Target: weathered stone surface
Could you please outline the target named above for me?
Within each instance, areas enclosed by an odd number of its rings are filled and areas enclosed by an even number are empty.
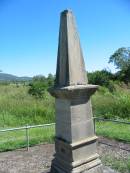
[[[85,66],[83,58],[83,56],[81,48],[78,34],[76,28],[74,16],[73,16],[71,11],[66,10],[61,13],[61,19],[59,37],[58,55],[57,62],[56,83],[56,85],[63,87],[64,86],[72,85],[87,84]]]
[[[82,163],[79,165],[73,168],[69,167],[68,168],[65,162],[60,162],[58,163],[59,160],[54,161],[52,166],[51,171],[53,173],[101,173],[101,172],[103,173],[103,169],[101,163],[102,162],[98,159],[94,160],[91,160],[91,162]]]
[[[93,122],[92,117],[92,113],[90,101],[86,102],[86,98],[82,104],[80,104],[82,101],[82,99],[69,100],[63,99],[56,99],[56,133],[57,137],[65,140],[71,143],[72,142],[79,141],[85,139],[86,137],[90,137],[93,136],[94,132]]]
[[[103,169],[103,173],[120,173],[116,171],[111,169],[112,168],[106,167]],[[86,173],[95,173],[95,172],[92,172],[92,171],[98,171],[98,172],[96,172],[96,173],[100,173],[102,171],[102,168],[100,167],[97,170],[89,170],[89,172],[86,172]],[[45,171],[43,173],[52,173],[52,172],[50,172],[50,169]],[[57,172],[54,172],[54,173],[57,173]],[[62,173],[62,172],[59,172]],[[54,170],[53,171],[54,171]],[[91,172],[90,171],[91,171]]]
[[[84,62],[78,35],[76,29],[74,18],[71,11],[66,10],[61,13],[61,23],[60,27],[59,40],[58,56],[57,65],[56,80],[55,87],[49,91],[56,99],[56,134],[55,147],[56,153],[52,162],[52,167],[51,172],[54,173],[103,173],[102,166],[101,162],[97,153],[96,142],[97,138],[94,133],[94,128],[92,114],[92,110],[90,98],[92,94],[96,91],[97,87],[96,85],[91,85],[87,84],[87,80]]]

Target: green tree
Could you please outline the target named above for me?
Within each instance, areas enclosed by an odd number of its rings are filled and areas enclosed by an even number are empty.
[[[88,79],[89,83],[93,84],[107,87],[110,91],[113,91],[114,90],[114,86],[112,81],[114,80],[115,76],[110,72],[105,69],[104,69],[100,71],[91,72],[93,73],[88,73]]]
[[[45,92],[47,88],[47,84],[46,79],[44,76],[37,76],[33,77],[33,78],[30,84],[29,85],[30,87],[28,92],[30,92],[28,93],[38,98],[42,98],[43,97]]]
[[[117,75],[119,79],[124,81],[127,85],[129,81],[130,83],[130,49],[129,47],[125,48],[127,47],[123,47],[121,48],[120,48],[116,51],[115,52],[110,58],[109,61],[109,63],[114,63],[114,64],[119,71],[118,70]]]
[[[54,84],[55,76],[50,73],[51,74],[48,74],[47,80],[49,88],[50,86],[51,88]]]
[[[33,77],[33,78],[29,85],[30,86],[29,88],[29,92],[28,90],[29,94],[30,94],[38,98],[43,98],[45,93],[50,86],[51,88],[54,84],[54,76],[51,74],[50,73],[46,79],[46,77],[41,75]]]

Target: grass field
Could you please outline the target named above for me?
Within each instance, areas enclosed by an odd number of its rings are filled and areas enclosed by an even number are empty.
[[[119,141],[130,142],[130,133],[128,133],[130,130],[130,124],[123,124],[112,122],[105,122],[103,121],[99,122],[100,121],[96,122],[96,133],[98,136],[102,136],[107,137],[113,139],[115,139]]]
[[[0,135],[0,152],[4,151],[13,150],[19,148],[27,147],[27,140],[26,131],[25,129],[23,130],[13,131],[5,132],[1,132]],[[46,143],[53,143],[54,141],[55,132],[55,128],[53,124],[52,126],[43,127],[33,128],[28,130],[29,132],[29,146],[32,146],[37,144]]]
[[[43,99],[38,99],[28,94],[28,86],[24,86],[20,85],[18,88],[16,85],[0,85],[0,128],[12,127],[23,126],[27,124],[31,125],[36,124],[41,124],[55,122],[54,98],[50,96],[50,95],[47,91]],[[107,88],[101,87],[100,87],[99,91],[92,97],[92,101],[93,111],[94,116],[98,116],[106,118],[119,119],[125,119],[129,121],[130,117],[130,91],[126,89],[123,89],[119,87],[117,89],[114,93],[110,93]]]
[[[12,85],[0,85],[0,129],[14,127],[18,127],[27,125],[42,124],[55,122],[55,116],[54,99],[47,91],[44,98],[40,99],[35,98],[35,97],[28,94],[28,86],[19,85],[19,86],[11,84]],[[115,92],[111,93],[105,88],[101,87],[92,98],[93,112],[94,116],[98,116],[106,118],[117,119],[124,119],[129,122],[130,112],[130,91],[126,89],[122,89],[122,88],[118,86]],[[96,130],[97,134],[103,136],[120,140],[124,140],[130,142],[130,136],[128,132],[130,129],[130,125],[119,124],[110,122],[96,122]],[[33,129],[31,134],[37,137],[37,136],[41,135],[42,141],[46,141],[43,138],[43,133],[40,133],[37,129]],[[20,138],[19,141],[24,138],[21,131],[18,136],[16,132],[9,132],[9,134],[14,134]],[[36,137],[35,143],[39,143],[40,137],[37,139]],[[2,142],[2,134],[0,134],[0,138]],[[9,135],[5,136],[5,138],[9,139]],[[19,144],[22,145],[24,144]]]
[[[37,99],[34,97],[28,94],[28,87],[26,86],[20,86],[18,87],[14,85],[4,85],[6,86],[0,85],[0,128],[13,127],[22,126],[28,124],[32,125],[33,124],[41,124],[53,122],[55,121],[54,114],[54,100],[47,92],[44,99]]]

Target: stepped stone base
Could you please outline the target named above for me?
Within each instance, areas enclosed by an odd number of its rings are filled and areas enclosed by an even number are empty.
[[[89,169],[89,167],[88,163],[86,164],[85,164],[81,166],[71,169],[73,170],[70,170],[66,171],[68,170],[63,170],[55,165],[52,165],[51,169],[51,173],[103,173],[102,165],[101,164],[95,167],[93,167]]]
[[[96,146],[95,139],[96,141],[96,136],[93,137],[91,137],[89,141],[89,137],[88,139],[81,142],[77,142],[72,144],[69,144],[61,140],[57,139],[56,140],[55,146],[56,152],[54,156],[55,157],[52,162],[51,171],[51,173],[103,173],[103,170],[101,162],[99,158],[99,156],[96,152]]]
[[[118,173],[117,171],[111,169],[112,168],[106,167],[103,169],[103,173]],[[96,168],[96,170],[94,168],[90,170],[86,170],[86,173],[95,173],[95,172],[92,171],[98,171],[98,172],[96,172],[96,173],[100,173],[102,171],[102,168],[100,168],[100,166],[98,168]],[[53,171],[58,171],[58,170],[54,170],[54,168],[53,167],[51,171],[50,170],[48,170],[42,173],[58,173]],[[85,173],[84,171],[83,173]],[[62,172],[59,172],[62,173]],[[61,171],[61,170],[60,170]],[[82,173],[82,172],[81,172]]]
[[[101,161],[100,160],[96,150],[96,141],[97,137],[96,136],[92,136],[94,137],[91,137],[81,141],[73,143],[70,144],[61,140],[56,138],[55,142],[55,146],[56,152],[54,156],[54,158],[52,162],[51,172],[54,173],[103,173]]]

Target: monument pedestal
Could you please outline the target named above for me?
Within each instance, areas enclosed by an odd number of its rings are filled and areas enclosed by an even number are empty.
[[[50,91],[53,96],[56,97],[56,133],[55,148],[56,152],[54,160],[52,161],[52,165],[51,172],[54,173],[102,173],[102,167],[101,162],[97,153],[96,146],[96,140],[97,138],[94,133],[94,129],[91,106],[90,97],[96,90],[98,86],[92,85],[77,85],[75,86],[63,87],[59,89],[54,89]]]
[[[90,154],[92,155],[88,157],[88,156],[90,152],[89,150],[88,152],[88,148],[92,148],[93,150],[94,144],[88,142],[84,144],[82,143],[83,146],[76,146],[76,148],[72,148],[72,146],[62,141],[63,142],[59,141],[56,143],[59,145],[58,150],[59,148],[59,153],[57,154],[56,152],[55,157],[53,161],[52,160],[51,173],[101,173],[103,172],[101,162],[98,157],[100,156],[97,154]],[[63,158],[62,156],[65,155],[66,152],[66,157]],[[81,153],[84,156],[82,157],[81,158]],[[72,152],[69,151],[71,150]],[[87,154],[86,156],[84,155]],[[84,150],[84,154],[83,152]],[[65,154],[62,154],[63,153]]]

